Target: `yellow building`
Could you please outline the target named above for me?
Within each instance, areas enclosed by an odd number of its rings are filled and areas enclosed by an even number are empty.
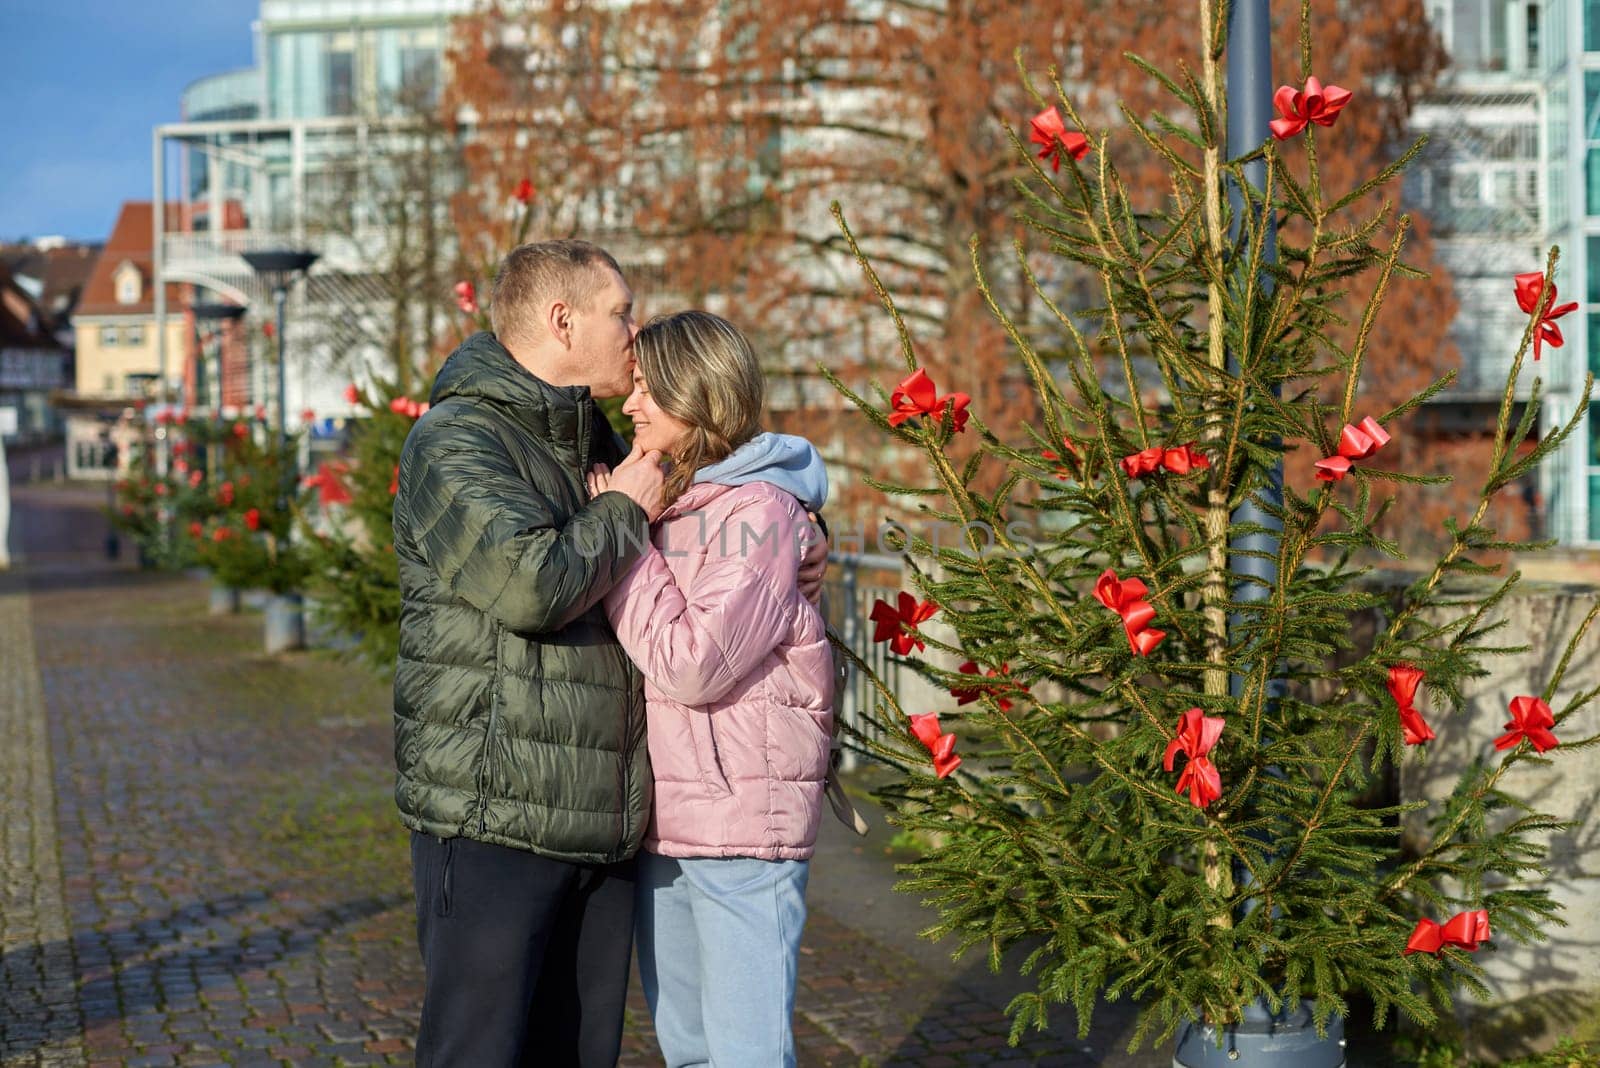
[[[75,390],[80,399],[101,398],[111,402],[155,398],[161,371],[155,335],[152,245],[153,228],[152,205],[148,202],[126,202],[90,277],[73,318],[77,353]],[[186,350],[184,319],[170,316],[166,322],[169,377],[182,372],[178,360]],[[180,286],[168,286],[168,308],[181,306]],[[178,208],[169,205],[167,228],[176,229]]]
[[[108,478],[106,441],[114,437],[111,430],[136,401],[154,401],[160,394],[159,381],[162,370],[155,332],[152,243],[154,229],[151,202],[126,202],[90,275],[72,319],[76,343],[75,395],[66,401],[66,458],[69,478]],[[180,315],[165,319],[168,378],[182,378],[182,355],[187,352],[186,319]],[[168,285],[167,307],[182,308],[181,286]],[[179,209],[169,204],[166,223],[170,229],[178,229]]]

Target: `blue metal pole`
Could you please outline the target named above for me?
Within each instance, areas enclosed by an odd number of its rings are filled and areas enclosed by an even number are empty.
[[[1345,1068],[1342,1019],[1329,1020],[1326,1039],[1317,1036],[1308,1004],[1291,1000],[1273,1014],[1263,998],[1245,1008],[1241,1021],[1225,1028],[1220,1047],[1210,1029],[1191,1024],[1180,1030],[1174,1066],[1185,1068]],[[1228,8],[1226,156],[1233,160],[1255,149],[1268,137],[1272,94],[1270,0],[1232,0]],[[1233,512],[1232,522],[1261,524],[1265,532],[1238,536],[1230,542],[1229,568],[1235,583],[1235,600],[1250,602],[1266,600],[1279,580],[1276,561],[1282,524],[1253,500],[1246,500]],[[1241,187],[1230,181],[1231,235],[1237,242],[1244,232],[1243,217],[1248,208]],[[1282,505],[1283,472],[1281,459],[1257,494],[1267,504]],[[1244,167],[1244,180],[1258,192],[1266,187],[1266,162],[1257,160]],[[1267,227],[1263,257],[1270,263],[1276,256],[1274,218],[1269,209],[1259,223]],[[1229,371],[1236,374],[1247,354],[1229,352]],[[1232,674],[1229,689],[1236,698],[1242,693],[1244,675]],[[1241,556],[1236,550],[1254,551],[1265,556]],[[1240,270],[1248,270],[1248,263],[1241,255]],[[1244,886],[1245,872],[1235,872]]]
[[[285,365],[286,343],[285,331],[287,291],[288,280],[284,277],[273,290],[276,314],[277,368],[277,385],[276,440],[280,463],[285,466],[280,473],[279,502],[280,509],[286,509],[295,473],[287,459],[286,396],[286,370]]]
[[[1258,147],[1269,135],[1272,93],[1270,0],[1232,0],[1228,9],[1226,156],[1233,160]],[[1229,569],[1236,578],[1235,598],[1242,601],[1266,600],[1278,580],[1275,561],[1282,523],[1248,499],[1233,512],[1234,523],[1251,522],[1269,528],[1270,532],[1242,535],[1230,543],[1230,549],[1269,554],[1269,559],[1230,552]],[[1243,193],[1236,183],[1229,182],[1230,236],[1239,239],[1247,206]],[[1275,506],[1282,503],[1283,470],[1280,460],[1265,487],[1258,491],[1262,499]],[[1245,181],[1258,192],[1266,187],[1266,161],[1258,159],[1244,166]],[[1266,228],[1263,257],[1268,263],[1276,259],[1275,219],[1269,210],[1260,221]],[[1236,698],[1242,690],[1243,676],[1235,674],[1230,679],[1230,690]],[[1229,352],[1229,370],[1235,374],[1239,369],[1242,353]]]

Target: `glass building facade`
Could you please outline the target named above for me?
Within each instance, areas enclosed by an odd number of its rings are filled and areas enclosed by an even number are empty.
[[[202,78],[188,86],[182,94],[181,113],[185,122],[232,122],[259,118],[261,111],[261,74],[252,68]],[[186,175],[184,183],[192,200],[207,199],[213,172],[213,152],[190,150],[184,160]],[[248,168],[238,162],[222,162],[214,168],[223,185],[223,197],[236,197],[249,183]],[[239,143],[238,136],[219,135],[215,143],[224,146]],[[226,161],[226,154],[214,153]]]
[[[471,0],[263,0],[260,28],[267,118],[388,117],[429,110],[436,104],[443,79],[443,52],[448,43],[450,17],[470,10]]]
[[[1581,316],[1561,321],[1567,345],[1538,369],[1548,382],[1550,399],[1547,426],[1580,414],[1583,424],[1551,466],[1547,498],[1554,536],[1571,544],[1600,544],[1600,404],[1592,402],[1586,411],[1578,412],[1585,372],[1600,371],[1600,0],[1545,0],[1543,46],[1546,91],[1545,156],[1550,209],[1548,239],[1562,249],[1557,281],[1564,297],[1581,301]]]

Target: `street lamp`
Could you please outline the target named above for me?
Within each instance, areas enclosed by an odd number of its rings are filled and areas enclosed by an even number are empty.
[[[289,284],[295,276],[306,272],[319,257],[317,253],[306,250],[278,249],[243,253],[243,257],[252,270],[272,288],[276,314],[277,356],[277,437],[280,454],[285,457],[286,477],[292,477],[292,465],[287,459],[287,430],[286,415],[287,407],[285,361],[285,311]]]
[[[244,253],[243,257],[253,271],[272,288],[276,311],[277,357],[277,438],[279,462],[283,464],[283,476],[280,481],[279,509],[286,515],[295,477],[295,463],[288,450],[285,346],[286,342],[285,313],[288,287],[297,275],[305,274],[318,258],[318,254],[307,250],[280,249]],[[298,592],[276,592],[267,605],[265,643],[267,653],[275,653],[304,647],[303,602]],[[282,533],[286,544],[289,537],[287,526]]]

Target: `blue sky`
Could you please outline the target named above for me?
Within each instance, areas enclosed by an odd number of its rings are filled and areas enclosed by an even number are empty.
[[[105,240],[122,200],[151,199],[151,138],[154,125],[178,120],[181,89],[200,77],[254,64],[251,24],[259,12],[259,0],[0,0],[0,95],[9,113],[0,167],[0,240],[60,233],[76,239]]]

